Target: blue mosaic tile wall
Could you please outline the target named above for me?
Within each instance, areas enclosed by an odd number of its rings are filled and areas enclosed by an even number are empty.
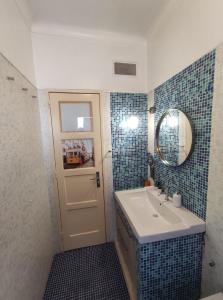
[[[129,235],[136,243],[136,251],[135,255],[137,262],[137,300],[196,300],[200,299],[201,276],[202,266],[202,239],[203,234],[201,233],[155,242],[143,244],[139,244],[127,220],[118,203],[116,203],[116,210],[122,221]]]
[[[111,93],[111,121],[112,143],[113,178],[114,191],[142,187],[144,179],[147,178],[148,167],[147,158],[147,143],[148,145],[147,136],[148,125],[147,118],[147,95],[139,93],[134,94],[130,93]],[[132,116],[137,117],[139,121],[138,127],[135,129],[122,128],[120,125],[123,120],[126,120]]]
[[[201,274],[202,266],[202,234],[195,234],[172,239],[140,245],[137,251],[138,263],[138,299],[143,300],[191,300],[196,300],[200,299]]]
[[[206,210],[208,179],[208,171],[210,144],[211,126],[211,120],[214,78],[215,56],[215,50],[203,57],[175,76],[173,77],[157,88],[155,90],[154,100],[156,109],[155,118],[155,126],[157,126],[158,120],[167,109],[172,108],[177,108],[188,114],[194,124],[195,134],[195,144],[193,153],[187,162],[178,168],[170,168],[164,165],[155,154],[155,181],[160,182],[164,187],[168,185],[171,193],[178,190],[182,196],[184,206],[205,220],[206,216]]]

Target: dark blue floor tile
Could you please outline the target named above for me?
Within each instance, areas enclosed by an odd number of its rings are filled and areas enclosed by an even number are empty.
[[[128,292],[115,248],[113,243],[107,243],[105,244],[78,249],[55,255],[52,266],[43,300],[123,300],[129,300]]]

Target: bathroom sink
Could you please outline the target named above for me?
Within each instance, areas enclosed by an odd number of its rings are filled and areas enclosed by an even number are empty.
[[[172,201],[165,201],[165,195],[159,195],[159,191],[153,187],[147,187],[149,188],[144,188],[122,191],[116,192],[115,196],[133,231],[139,243],[153,242],[187,235],[204,232],[205,230],[205,222],[188,210],[182,207],[178,208],[174,207]]]

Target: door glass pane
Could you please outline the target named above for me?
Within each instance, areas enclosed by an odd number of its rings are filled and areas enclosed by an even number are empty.
[[[93,139],[72,139],[66,140],[62,140],[63,164],[65,169],[83,168],[94,167],[95,163],[94,162],[94,146]]]
[[[77,132],[86,131],[92,131],[92,111],[91,102],[83,102],[69,103],[65,103],[61,102],[60,104],[61,124],[61,130],[64,132],[69,132],[73,131]]]

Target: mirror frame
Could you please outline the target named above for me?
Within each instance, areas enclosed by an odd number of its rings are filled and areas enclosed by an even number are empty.
[[[190,157],[194,149],[195,134],[194,130],[194,126],[191,119],[188,115],[188,114],[181,110],[176,108],[172,108],[167,110],[166,110],[160,118],[157,125],[156,129],[155,140],[155,150],[158,155],[160,159],[166,166],[173,167],[178,167],[184,164]],[[175,165],[170,163],[169,161],[165,160],[160,148],[159,141],[159,136],[161,124],[164,118],[172,111],[178,111],[183,113],[187,118],[191,127],[192,138],[192,142],[190,151],[187,157],[181,164]]]

